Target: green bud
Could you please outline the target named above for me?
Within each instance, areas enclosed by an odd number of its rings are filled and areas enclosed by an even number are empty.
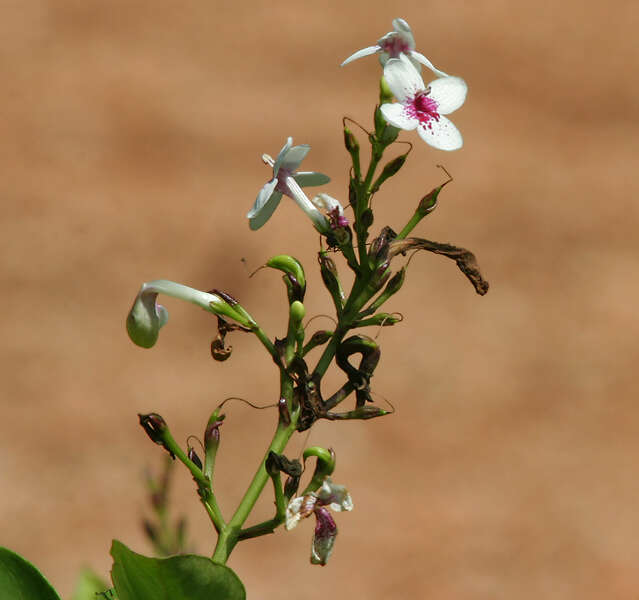
[[[384,167],[381,173],[374,183],[371,189],[371,193],[376,193],[384,182],[398,172],[404,164],[408,154],[403,154],[388,162]]]
[[[371,317],[357,321],[353,325],[353,327],[380,326],[391,326],[397,323],[403,321],[401,317],[393,314],[387,313],[379,313]]]
[[[306,289],[306,280],[304,270],[300,262],[296,259],[288,255],[277,255],[267,261],[266,266],[283,271],[284,275],[283,279],[287,287],[287,291],[289,302],[296,300],[303,301]]]
[[[359,158],[360,148],[359,144],[351,131],[348,127],[344,126],[344,140],[345,146],[351,157],[354,175],[359,178],[361,173],[360,160]]]
[[[291,303],[290,308],[289,315],[291,323],[295,324],[295,329],[298,328],[305,315],[305,307],[301,302],[297,300]]]
[[[341,307],[343,304],[345,296],[339,280],[337,268],[334,261],[324,253],[320,252],[318,255],[318,260],[320,264],[320,268],[322,279],[327,289],[333,298],[336,306]]]
[[[449,179],[439,186],[438,186],[432,190],[421,199],[416,210],[417,214],[423,217],[430,213],[436,208],[438,200],[438,196],[444,186],[451,182],[453,179],[443,166],[437,165],[439,167],[448,175]]]
[[[373,312],[388,300],[393,295],[399,291],[404,283],[406,271],[405,267],[402,267],[402,269],[394,274],[392,278],[389,280],[387,285],[383,292],[374,300],[365,312],[369,314]]]
[[[205,476],[212,482],[216,456],[220,441],[220,427],[225,419],[225,415],[219,413],[220,409],[218,408],[211,415],[207,424],[204,435],[204,446],[205,450],[204,465],[203,471]]]
[[[311,337],[308,343],[304,346],[302,354],[303,355],[307,354],[311,350],[316,347],[324,344],[330,340],[333,334],[333,331],[323,330],[317,330]]]

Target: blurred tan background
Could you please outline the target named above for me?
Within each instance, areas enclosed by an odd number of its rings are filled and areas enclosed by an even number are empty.
[[[443,599],[636,598],[639,594],[638,388],[635,375],[639,364],[637,157],[639,128],[637,2],[407,1],[389,11],[389,2],[263,3],[3,0],[0,24],[0,166],[2,307],[0,429],[0,542],[32,559],[67,598],[82,564],[108,575],[110,539],[117,537],[139,552],[150,552],[138,523],[147,510],[141,475],[144,465],[159,467],[162,452],[145,437],[135,413],[157,411],[167,419],[179,441],[200,434],[213,406],[230,394],[263,404],[277,400],[277,375],[254,338],[233,336],[234,355],[226,364],[213,363],[208,350],[215,322],[200,310],[168,299],[171,319],[153,350],[138,349],[127,339],[123,320],[142,281],[169,278],[203,289],[222,288],[238,297],[274,337],[285,329],[284,293],[278,274],[262,271],[250,281],[246,274],[275,253],[289,252],[304,260],[310,277],[308,314],[329,312],[329,300],[313,270],[317,239],[301,212],[286,199],[267,227],[251,234],[244,216],[270,172],[259,156],[278,153],[287,135],[314,147],[303,168],[326,172],[334,179],[324,190],[346,202],[347,156],[342,146],[340,118],[345,114],[369,126],[381,69],[373,56],[339,69],[339,63],[357,49],[373,44],[399,15],[411,23],[419,49],[441,68],[468,80],[468,103],[451,117],[465,137],[465,147],[452,155],[436,151],[405,132],[416,147],[405,168],[376,198],[377,224],[400,228],[421,196],[442,181],[440,161],[455,175],[436,210],[415,233],[473,249],[492,288],[480,299],[450,261],[426,254],[413,258],[404,289],[388,306],[405,314],[404,324],[381,331],[382,362],[373,381],[375,391],[395,403],[396,415],[370,422],[319,423],[307,443],[333,446],[339,458],[335,480],[350,487],[356,509],[337,517],[340,533],[331,562],[324,569],[308,565],[312,523],[242,544],[228,563],[246,583],[250,598],[434,598]],[[222,509],[228,514],[238,501],[272,433],[275,414],[234,404],[228,410],[219,458]],[[188,514],[195,550],[210,554],[214,541],[188,476],[180,471],[174,492],[179,512]],[[269,493],[255,518],[272,516]],[[305,440],[297,436],[289,454],[299,453]]]

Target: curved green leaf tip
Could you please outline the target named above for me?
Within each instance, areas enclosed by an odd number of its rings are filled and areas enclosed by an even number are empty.
[[[54,589],[35,566],[17,554],[0,546],[0,598],[9,600],[61,600],[59,596]]]
[[[243,584],[234,572],[227,567],[216,563],[207,557],[195,555],[180,555],[162,559],[146,557],[135,553],[118,541],[114,539],[111,550],[111,554],[114,560],[111,575],[119,600],[245,600],[246,596]]]

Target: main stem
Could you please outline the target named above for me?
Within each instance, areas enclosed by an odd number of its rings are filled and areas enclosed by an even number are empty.
[[[270,477],[265,468],[265,461],[271,451],[282,454],[289,440],[295,431],[299,414],[291,411],[291,422],[287,425],[280,420],[272,440],[244,496],[230,521],[220,532],[215,550],[212,557],[213,561],[224,565],[239,540],[239,533]],[[287,374],[282,376],[282,397],[286,398],[289,408],[292,404],[293,382]]]

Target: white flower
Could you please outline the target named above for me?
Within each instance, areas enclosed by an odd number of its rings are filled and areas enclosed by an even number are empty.
[[[222,296],[231,297],[223,293],[205,292],[167,280],[155,280],[143,284],[127,317],[126,326],[130,338],[136,345],[147,348],[152,347],[158,339],[159,331],[168,321],[168,312],[165,307],[157,303],[157,298],[160,293],[192,303],[214,314],[228,317],[247,327],[256,325],[243,310],[238,312],[239,304],[232,305]]]
[[[400,18],[392,20],[394,31],[388,33],[378,40],[377,44],[360,50],[356,52],[344,61],[341,65],[341,67],[357,59],[376,53],[380,54],[379,60],[383,67],[390,58],[399,58],[401,54],[407,55],[418,69],[421,69],[420,63],[428,68],[440,77],[447,77],[446,73],[438,69],[432,64],[430,60],[420,53],[415,51],[415,41],[410,27],[406,21]]]
[[[442,150],[455,150],[463,147],[462,135],[452,122],[444,116],[456,110],[464,103],[467,92],[467,86],[463,79],[456,77],[444,77],[436,79],[425,86],[420,74],[404,55],[397,59],[390,59],[384,69],[384,76],[390,89],[398,102],[383,104],[381,110],[384,117],[391,125],[406,130],[418,129],[419,135],[427,144]]]
[[[251,229],[256,230],[263,226],[273,213],[279,204],[282,195],[288,196],[296,202],[312,220],[315,227],[322,233],[328,231],[330,222],[315,207],[300,188],[304,186],[318,186],[329,182],[330,178],[322,173],[312,172],[295,172],[310,149],[309,145],[292,146],[292,137],[288,137],[287,141],[274,161],[267,153],[262,156],[263,161],[273,168],[273,178],[265,184],[258,194],[254,205],[247,215]]]
[[[353,503],[349,493],[344,486],[333,484],[327,476],[318,492],[314,492],[292,499],[286,509],[286,530],[294,528],[303,518],[309,517],[313,513],[316,517],[316,525],[312,542],[311,555],[311,563],[325,565],[332,552],[333,546],[338,532],[335,522],[326,506],[337,512],[353,510]]]

